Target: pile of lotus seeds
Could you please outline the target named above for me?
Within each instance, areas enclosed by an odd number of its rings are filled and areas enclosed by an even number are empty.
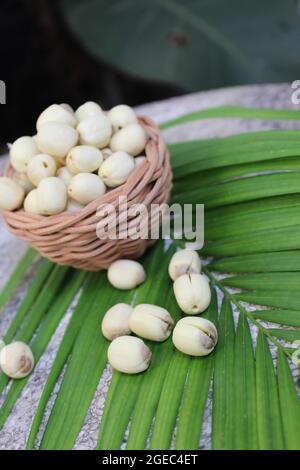
[[[127,374],[135,374],[146,370],[150,365],[152,353],[149,347],[138,337],[157,342],[163,342],[170,336],[174,322],[169,312],[160,306],[149,304],[140,304],[134,307],[124,303],[118,303],[109,309],[104,316],[102,322],[102,332],[105,338],[111,341],[108,351],[108,361],[114,369]],[[183,353],[193,356],[206,356],[212,352],[217,343],[218,335],[215,325],[208,320],[194,316],[204,312],[209,306],[211,299],[211,292],[208,277],[201,273],[201,261],[196,251],[186,249],[176,252],[169,263],[169,274],[174,283],[173,287],[176,300],[183,313],[193,316],[187,316],[178,321],[173,331],[172,339],[175,347]],[[19,379],[28,375],[34,367],[34,357],[29,346],[22,342],[14,342],[6,345],[0,339],[0,369],[10,378]],[[143,283],[146,279],[146,274],[142,265],[134,260],[121,259],[112,263],[108,270],[108,280],[116,288],[122,290],[132,289]],[[130,336],[133,332],[137,336]]]
[[[69,211],[79,210],[102,195],[107,191],[125,183],[130,174],[145,161],[144,152],[147,140],[147,134],[144,127],[140,124],[134,110],[126,105],[119,105],[106,112],[95,102],[86,102],[75,111],[67,104],[53,104],[41,113],[37,121],[37,134],[33,137],[23,136],[10,145],[10,162],[15,171],[13,178],[0,177],[0,209],[12,211],[22,208],[27,212],[47,216]]]
[[[112,341],[108,349],[108,361],[114,369],[127,374],[135,374],[146,370],[150,365],[152,353],[150,349],[140,337],[152,341],[163,342],[170,336],[174,323],[169,311],[159,306],[148,304],[140,304],[134,307],[124,303],[119,303],[110,308],[105,315],[102,322],[102,332],[105,338]],[[218,337],[217,330],[214,324],[208,320],[193,316],[204,312],[209,306],[211,299],[211,292],[208,277],[201,273],[201,261],[196,251],[186,249],[174,253],[169,265],[169,274],[174,283],[173,287],[176,300],[181,310],[186,314],[190,315],[179,320],[174,328],[172,338],[174,346],[183,353],[193,356],[206,356],[212,352],[217,343]],[[141,264],[135,261],[122,259],[115,262],[108,268],[108,279],[113,286],[121,290],[132,289],[145,281],[146,274]],[[130,336],[132,332],[137,336]]]

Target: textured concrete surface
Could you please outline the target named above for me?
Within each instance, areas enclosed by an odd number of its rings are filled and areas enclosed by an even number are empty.
[[[240,87],[216,90],[188,95],[168,100],[144,105],[137,108],[140,114],[146,114],[159,123],[164,121],[195,110],[224,105],[238,105],[250,107],[292,108],[290,84]],[[30,426],[40,395],[54,359],[57,349],[72,311],[73,305],[59,326],[45,353],[37,365],[24,391],[15,406],[4,427],[0,432],[0,449],[23,449]],[[236,119],[216,119],[212,120],[203,120],[165,131],[165,138],[170,142],[195,138],[207,138],[215,136],[221,136],[248,131],[281,128],[292,129],[299,128],[299,122],[276,122],[253,120],[249,121]],[[112,371],[107,367],[100,382],[83,427],[76,441],[75,449],[93,449],[96,442],[99,423]],[[0,288],[4,285],[19,258],[25,250],[25,245],[7,232],[0,220]],[[24,282],[0,318],[0,338],[5,332],[20,301],[24,295],[32,273],[29,273]],[[201,448],[209,448],[210,442],[211,400],[209,396],[201,442]],[[49,414],[60,384],[58,384],[51,398],[47,411],[46,418]],[[0,158],[0,170],[5,163],[5,158]],[[254,339],[257,332],[252,329]],[[0,397],[0,405],[5,396]]]

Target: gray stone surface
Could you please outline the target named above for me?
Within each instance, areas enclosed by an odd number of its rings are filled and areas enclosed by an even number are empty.
[[[195,110],[224,105],[238,105],[250,107],[292,108],[290,84],[274,85],[237,87],[192,94],[168,100],[144,105],[137,108],[139,114],[146,114],[159,123],[164,121]],[[45,353],[37,365],[24,391],[15,406],[4,427],[0,432],[0,449],[23,449],[30,426],[42,389],[51,367],[60,341],[71,314],[73,306],[72,305],[52,339]],[[204,120],[168,130],[164,133],[168,142],[196,138],[207,138],[215,136],[221,136],[248,131],[281,128],[292,129],[299,128],[299,122],[288,121],[276,122],[253,120],[249,121],[237,119],[216,119],[212,120]],[[99,423],[111,375],[109,365],[104,372],[82,429],[76,441],[75,449],[93,449],[96,442]],[[19,258],[25,250],[25,245],[7,232],[1,219],[0,224],[0,288],[4,285]],[[31,274],[29,273],[24,282],[0,318],[0,337],[4,334],[19,303],[26,291]],[[201,448],[209,448],[210,440],[209,436],[210,424],[210,400],[209,398],[201,443]],[[58,384],[51,398],[47,411],[48,416],[60,384]],[[5,158],[0,158],[0,170],[5,163]],[[4,394],[0,400],[0,405],[4,398]],[[255,338],[255,328],[252,332]]]

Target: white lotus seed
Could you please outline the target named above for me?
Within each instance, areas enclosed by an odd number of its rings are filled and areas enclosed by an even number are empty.
[[[134,159],[135,163],[135,166],[136,168],[140,166],[146,161],[146,157],[144,156],[139,156]]]
[[[121,105],[123,104],[113,107],[108,113],[108,115],[111,121],[113,126],[118,129],[123,128],[129,125],[137,122],[137,118],[136,114],[132,108],[127,105]]]
[[[79,123],[87,118],[103,114],[102,108],[96,103],[95,102],[89,101],[80,106],[75,112],[75,115]]]
[[[68,125],[63,123],[50,122],[43,125],[39,130],[37,136],[38,147],[42,153],[49,154],[56,158],[64,158],[73,147],[77,145],[78,139],[78,132],[72,127]]]
[[[68,111],[72,114],[72,113],[75,114],[74,109],[67,103],[61,103],[60,106],[64,108],[64,109]],[[76,118],[75,119],[76,121]]]
[[[120,336],[112,341],[108,349],[108,361],[114,369],[127,374],[136,374],[145,371],[149,366],[152,354],[150,350],[142,340],[136,337],[130,336]]]
[[[57,167],[55,159],[49,155],[45,154],[38,154],[30,159],[28,163],[27,170],[27,175],[32,184],[38,186],[42,179],[53,176],[55,176]]]
[[[90,173],[79,173],[73,177],[68,187],[68,193],[69,197],[73,199],[79,203],[85,205],[96,199],[104,194],[106,190],[106,188],[103,182],[97,175]]]
[[[37,121],[36,126],[38,132],[40,128],[47,123],[51,122],[62,123],[74,127],[78,124],[75,116],[73,112],[72,112],[64,106],[63,105],[53,104],[44,110],[40,115]]]
[[[196,273],[200,273],[201,269],[201,262],[197,252],[191,250],[185,249],[176,252],[173,256],[169,264],[169,269],[168,269],[170,277],[174,281],[180,276],[184,274]]]
[[[134,158],[125,152],[116,152],[107,158],[99,168],[99,175],[107,186],[113,188],[125,183],[127,179],[130,174],[135,168]]]
[[[71,180],[74,175],[70,172],[66,166],[63,166],[58,169],[56,176],[62,180],[65,184],[67,188],[71,181]]]
[[[134,288],[145,281],[146,277],[146,274],[142,265],[136,261],[126,259],[122,259],[116,261],[111,264],[108,270],[108,279],[111,284],[116,288],[122,290],[128,290]]]
[[[58,214],[64,211],[67,203],[67,189],[63,181],[56,177],[50,177],[42,180],[38,186],[37,191],[37,195],[39,210],[42,215],[51,215]]]
[[[14,169],[19,172],[26,172],[28,161],[35,155],[39,154],[40,152],[37,145],[35,141],[32,137],[28,136],[18,138],[11,146],[10,149],[10,155],[11,163]]]
[[[21,173],[15,172],[12,177],[12,179],[24,189],[25,193],[26,194],[28,194],[33,188],[34,190],[34,186],[29,179],[26,173]]]
[[[208,320],[197,317],[185,317],[178,321],[174,329],[172,338],[175,346],[179,351],[192,356],[205,356],[211,353],[218,341],[218,335],[217,330],[214,324]]]
[[[24,199],[25,193],[24,189],[12,179],[7,177],[0,177],[0,209],[4,210],[13,211],[21,207]]]
[[[90,117],[80,122],[77,128],[80,138],[80,144],[91,145],[101,149],[102,148],[106,147],[110,140],[112,132],[112,126],[110,121],[108,117],[103,114],[101,114],[94,116]]]
[[[40,214],[40,211],[38,203],[38,196],[37,189],[34,189],[28,193],[24,201],[24,208],[25,212],[36,214]]]
[[[81,210],[84,206],[83,204],[79,204],[79,203],[73,200],[68,200],[67,205],[65,210],[71,212],[73,212]]]
[[[4,346],[0,353],[0,366],[3,372],[9,377],[15,379],[20,379],[25,377],[30,374],[34,366],[34,358],[31,350],[29,346],[22,342],[18,341]]]
[[[147,304],[141,304],[134,307],[134,308],[129,318],[129,326],[132,332],[139,336],[150,340],[162,342],[166,340],[170,335],[174,323],[172,317],[166,309],[155,305]]]
[[[201,274],[191,273],[193,274],[186,274],[181,276],[176,279],[173,286],[176,299],[177,302],[182,311],[187,314],[197,314],[202,312],[206,310],[210,303],[211,299],[211,292],[210,288],[209,283],[206,277]]]
[[[147,140],[146,132],[140,124],[136,123],[135,124],[131,124],[120,130],[113,135],[111,139],[110,146],[113,152],[123,151],[133,156],[139,155],[145,148]]]
[[[128,335],[132,334],[128,323],[130,315],[133,309],[131,306],[125,303],[118,303],[112,307],[108,310],[103,318],[101,328],[102,326],[102,332],[105,338],[112,340],[120,336]]]
[[[103,161],[103,157],[101,151],[93,146],[82,145],[72,148],[67,157],[66,162],[68,168],[71,173],[76,174],[86,172],[86,173],[93,172],[99,169],[100,166]]]

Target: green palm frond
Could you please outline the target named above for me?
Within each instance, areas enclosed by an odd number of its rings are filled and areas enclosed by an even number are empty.
[[[19,262],[10,278],[0,294],[0,309],[5,305],[21,281],[24,275],[32,263],[37,254],[34,250],[30,248],[26,252]]]
[[[279,395],[276,381],[276,377],[270,350],[266,339],[262,332],[260,332],[257,339],[256,356],[256,374],[257,408],[257,427],[259,448],[263,450],[267,449],[276,450],[284,448],[284,440],[282,422],[279,401]]]
[[[208,358],[193,358],[191,359],[179,412],[178,423],[176,437],[176,449],[198,449],[201,435],[204,415],[210,387],[215,355],[214,351]],[[212,300],[207,312],[203,316],[217,325],[218,319],[218,311],[217,294],[215,288],[212,291]],[[195,422],[195,426],[190,424]]]
[[[106,364],[106,355],[107,343],[102,340],[101,329],[101,317],[117,300],[117,295],[109,285],[104,274],[104,272],[97,275],[98,286],[90,302],[86,317],[82,319],[82,325],[74,344],[63,380],[46,428],[41,445],[41,449],[67,449],[73,446],[91,402]],[[122,300],[122,295],[118,296]]]
[[[233,316],[231,306],[229,300],[224,298],[222,305],[218,324],[219,346],[216,353],[213,382],[212,426],[212,449],[229,449],[233,448],[234,424],[234,409],[235,403],[233,399],[235,391],[234,372],[234,361],[235,337]],[[224,429],[228,430],[225,433]]]
[[[248,320],[245,315],[240,315],[238,321],[236,336],[234,355],[234,424],[233,449],[242,450],[246,450],[257,449],[258,445],[257,428],[257,408],[256,389],[255,364],[252,341]]]
[[[162,130],[178,125],[202,119],[219,118],[228,118],[251,119],[287,120],[299,120],[300,116],[299,111],[290,109],[279,109],[257,108],[245,108],[238,106],[224,106],[220,107],[212,108],[193,112],[187,114],[171,120],[164,123],[160,126]]]
[[[280,351],[278,351],[277,366],[277,376],[282,422],[284,433],[286,437],[286,448],[290,450],[299,449],[300,419],[299,400],[296,391],[294,382],[286,356]]]
[[[300,406],[297,386],[298,368],[293,364],[294,342],[300,339],[300,137],[300,131],[277,130],[251,133],[229,137],[170,144],[171,159],[174,175],[172,202],[205,204],[205,246],[199,255],[209,257],[202,268],[211,281],[212,303],[204,315],[218,326],[219,342],[213,354],[206,358],[190,358],[175,350],[170,339],[162,344],[149,343],[153,354],[151,366],[145,375],[129,376],[114,372],[108,390],[97,442],[97,449],[144,449],[197,449],[204,431],[208,432],[205,416],[208,406],[212,414],[210,436],[212,449],[300,449]],[[176,321],[182,315],[175,301],[167,271],[169,260],[176,248],[175,241],[166,252],[161,240],[143,258],[148,280],[134,292],[121,293],[109,285],[105,273],[88,274],[42,262],[5,336],[5,342],[17,338],[30,343],[38,360],[81,285],[82,291],[59,348],[37,408],[27,443],[27,449],[71,449],[74,445],[90,406],[106,364],[107,341],[102,337],[100,326],[105,311],[116,302],[155,303],[168,309]],[[234,107],[222,107],[193,113],[163,124],[162,128],[204,118],[235,117],[246,119],[300,119],[300,112],[291,110],[249,109]],[[28,378],[12,384],[0,410],[0,426],[3,427]],[[28,252],[0,297],[0,307],[6,303],[33,259],[33,252]],[[38,434],[51,395],[63,370],[64,375],[40,443]],[[0,374],[0,392],[5,389],[9,379]]]
[[[86,273],[79,271],[77,272],[72,272],[70,276],[65,280],[63,289],[57,296],[49,309],[40,325],[36,336],[31,343],[31,347],[36,361],[40,359],[62,318],[81,285],[81,284]],[[0,428],[2,427],[13,407],[16,401],[29,379],[28,377],[23,380],[13,382],[8,395],[1,408],[0,413]],[[20,339],[24,339],[24,331],[20,338]]]

